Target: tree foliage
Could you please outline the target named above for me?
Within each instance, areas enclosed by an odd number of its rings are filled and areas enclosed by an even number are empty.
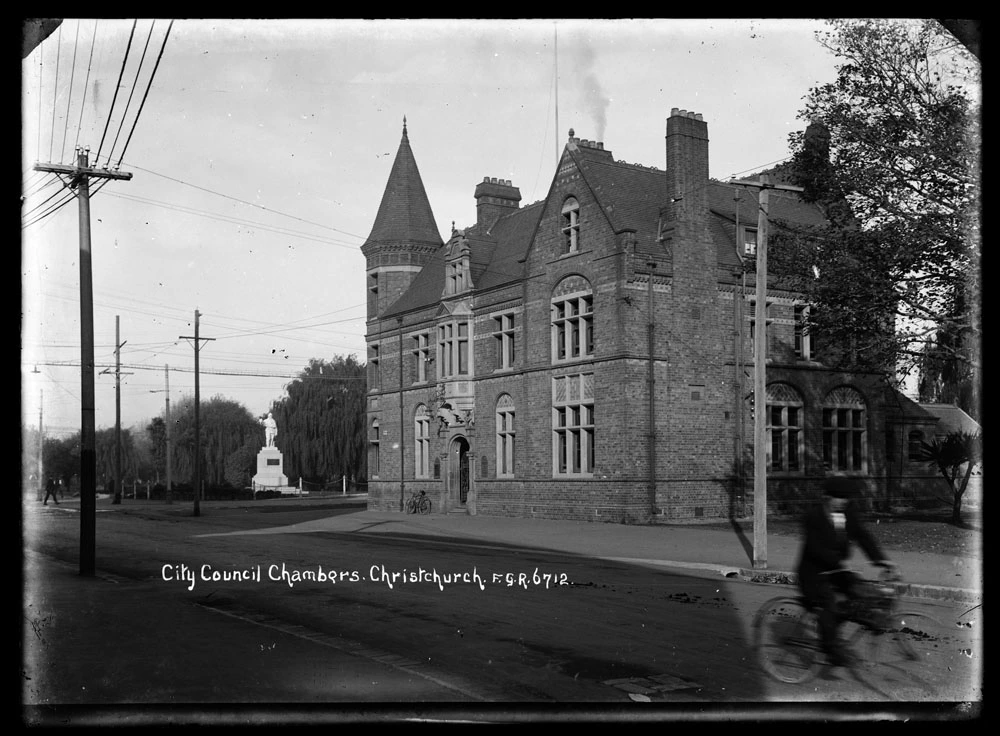
[[[286,397],[273,404],[272,411],[279,428],[275,443],[284,454],[286,468],[305,479],[316,482],[330,482],[344,477],[360,480],[365,477],[366,469],[365,399],[366,395],[365,367],[352,356],[338,356],[331,361],[314,358],[286,388]]]
[[[116,449],[117,430],[114,427],[96,430],[95,441],[97,484],[106,486],[116,475],[118,453]],[[133,434],[130,429],[124,428],[120,432],[121,454],[121,474],[123,483],[129,479],[138,479],[141,474],[141,459],[133,439]]]
[[[831,21],[831,29],[819,41],[840,59],[836,81],[811,89],[800,115],[811,127],[790,137],[794,158],[788,169],[791,179],[805,188],[804,197],[824,208],[830,222],[821,229],[809,231],[776,228],[771,264],[775,272],[803,291],[815,306],[808,326],[823,342],[853,347],[843,356],[872,369],[897,368],[903,376],[918,368],[932,345],[937,360],[948,359],[978,371],[979,176],[978,62],[935,21],[853,19]]]
[[[953,432],[940,439],[936,438],[930,442],[922,442],[918,458],[938,470],[948,484],[952,494],[952,524],[961,525],[961,512],[962,498],[968,486],[969,480],[977,464],[982,463],[982,442],[980,433]]]
[[[262,432],[257,421],[242,404],[221,396],[215,396],[201,404],[198,418],[201,438],[200,447],[202,479],[206,486],[221,486],[227,484],[227,464],[229,456],[246,447],[255,447],[251,459],[262,444]],[[181,399],[171,410],[172,481],[181,484],[193,483],[195,478],[195,409],[193,397],[188,396]],[[161,430],[162,420],[151,422],[146,431],[153,446],[157,448],[154,454],[163,455],[165,435]],[[252,465],[245,470],[252,472]]]

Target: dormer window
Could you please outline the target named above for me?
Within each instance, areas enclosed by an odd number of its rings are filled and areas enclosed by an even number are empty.
[[[467,239],[463,236],[455,236],[449,244],[448,252],[445,269],[445,283],[444,296],[449,296],[460,293],[472,288],[472,284],[470,268],[470,251]]]
[[[571,197],[564,202],[562,210],[562,218],[563,254],[576,253],[579,249],[579,203],[575,198]]]
[[[450,294],[460,293],[466,289],[465,270],[463,262],[459,262],[448,264],[447,271],[447,292]]]
[[[757,251],[757,229],[744,227],[742,230],[742,252],[744,257],[751,258],[755,258]]]

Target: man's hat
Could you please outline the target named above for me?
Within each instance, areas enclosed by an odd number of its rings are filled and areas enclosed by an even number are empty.
[[[843,477],[831,477],[824,481],[823,488],[824,494],[834,498],[845,499],[852,499],[857,493],[855,480]]]

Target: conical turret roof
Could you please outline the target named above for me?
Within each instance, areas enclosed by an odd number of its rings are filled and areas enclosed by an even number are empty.
[[[404,117],[402,137],[375,220],[367,242],[385,243],[390,242],[431,243],[439,245],[443,243],[432,212],[410,145]]]

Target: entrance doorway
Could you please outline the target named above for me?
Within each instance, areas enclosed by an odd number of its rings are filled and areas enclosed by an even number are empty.
[[[449,457],[449,473],[450,497],[452,502],[460,507],[464,507],[466,505],[470,488],[469,443],[464,437],[459,436],[453,440]]]

